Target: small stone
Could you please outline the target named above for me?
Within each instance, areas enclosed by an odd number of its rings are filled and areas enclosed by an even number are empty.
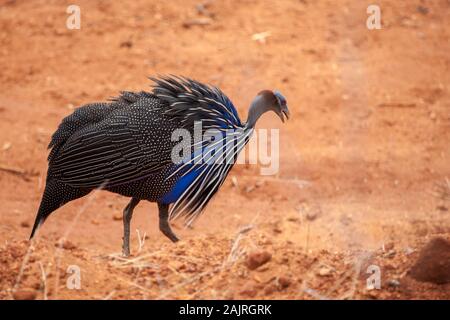
[[[370,298],[373,299],[378,299],[378,290],[373,289],[373,290],[366,291],[365,295]]]
[[[234,187],[238,187],[239,185],[238,186],[238,181],[236,177],[237,176],[232,176],[231,178],[232,186]]]
[[[429,10],[428,8],[421,5],[420,4],[417,8],[417,11],[422,14],[424,15],[428,14]]]
[[[273,232],[279,234],[283,232],[283,231],[280,226],[276,225],[278,226],[276,226],[273,228]]]
[[[389,285],[387,286],[394,287],[398,287],[400,286],[400,282],[399,281],[395,279],[390,279],[392,280],[389,280],[387,284]]]
[[[269,295],[277,291],[278,288],[277,287],[274,283],[271,283],[267,285],[264,290],[265,295]]]
[[[384,249],[385,251],[389,251],[393,249],[394,249],[394,244],[393,242],[389,242],[385,244],[384,245]]]
[[[5,151],[9,150],[11,147],[12,146],[11,142],[5,142],[2,147],[2,150]]]
[[[39,282],[35,282],[31,287],[36,290],[39,290],[41,287],[41,283]]]
[[[133,46],[133,42],[130,40],[125,40],[127,41],[123,41],[120,43],[120,47],[131,48]]]
[[[384,254],[384,257],[388,258],[392,258],[396,255],[396,251],[395,250],[391,250],[387,252]]]
[[[425,282],[429,282],[437,284],[443,284],[450,283],[450,242],[442,237],[438,237],[433,239],[422,249],[418,258],[414,265],[409,271],[409,275],[416,280]]]
[[[255,297],[257,293],[256,289],[251,287],[246,287],[248,288],[244,288],[240,293],[241,295],[246,296],[252,298],[250,297]]]
[[[55,244],[57,247],[61,245],[62,248],[66,250],[71,250],[76,248],[76,245],[73,243],[65,239],[59,239]]]
[[[258,251],[248,254],[245,263],[248,269],[253,270],[254,270],[271,260],[272,257],[270,253],[266,251]]]
[[[256,180],[255,187],[258,188],[259,188],[264,185],[264,181],[258,180],[257,182]]]
[[[225,300],[234,300],[234,294],[231,292],[227,293],[225,296]]]
[[[20,224],[21,227],[25,228],[29,228],[30,226],[29,222],[27,221],[22,221]]]
[[[248,193],[252,192],[255,188],[255,186],[253,185],[249,185],[251,186],[246,186],[245,191],[247,193]]]
[[[323,277],[325,276],[329,276],[331,274],[332,270],[330,268],[326,267],[321,267],[318,272],[318,275]]]
[[[113,220],[116,221],[121,221],[123,219],[123,215],[121,214],[117,214],[113,215]]]
[[[206,18],[206,17],[204,18],[200,18],[187,20],[183,22],[182,26],[185,28],[189,28],[193,26],[206,26],[211,24],[213,20],[210,18]]]
[[[430,112],[429,116],[431,120],[435,120],[436,118],[436,113],[434,112]]]
[[[35,300],[37,295],[35,290],[29,289],[22,289],[24,290],[19,290],[14,292],[13,294],[13,298],[16,300]]]
[[[405,247],[404,250],[405,255],[409,255],[415,252],[415,250],[410,247]]]
[[[317,214],[316,211],[311,210],[307,212],[306,217],[308,220],[312,221],[316,219],[317,218]]]
[[[284,276],[281,276],[277,278],[277,280],[278,284],[281,289],[284,289],[290,286],[291,282],[291,281],[288,277]]]

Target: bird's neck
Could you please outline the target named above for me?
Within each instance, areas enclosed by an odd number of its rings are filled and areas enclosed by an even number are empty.
[[[262,96],[257,96],[250,105],[247,119],[246,126],[248,128],[254,128],[257,121],[260,117],[261,115],[267,111],[268,111],[266,105],[265,100]]]

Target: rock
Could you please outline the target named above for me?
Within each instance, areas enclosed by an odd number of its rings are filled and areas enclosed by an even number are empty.
[[[399,281],[395,279],[392,279],[388,281],[387,284],[388,286],[393,287],[398,287],[400,286],[400,282]]]
[[[278,285],[280,289],[284,289],[288,287],[289,287],[292,282],[288,277],[284,276],[281,276],[277,278]]]
[[[434,112],[430,112],[429,116],[431,120],[436,120],[436,113]]]
[[[312,211],[308,211],[306,215],[306,218],[311,221],[315,220],[317,217],[317,213],[318,212],[314,211],[310,210]]]
[[[373,299],[378,299],[378,290],[369,290],[365,292],[365,294],[368,298]]]
[[[123,41],[120,43],[120,47],[131,48],[133,46],[133,42],[130,40],[125,40],[127,41]]]
[[[284,231],[282,229],[279,225],[275,225],[277,226],[274,226],[273,231],[275,233],[280,234]]]
[[[429,13],[429,9],[427,7],[420,5],[417,7],[417,11],[422,14],[425,15]]]
[[[40,290],[41,286],[41,283],[40,282],[36,282],[30,286],[32,287],[32,288],[36,290]]]
[[[13,294],[13,298],[16,300],[35,300],[37,295],[35,290],[31,289],[22,289],[24,290],[19,290],[14,292]]]
[[[64,239],[59,239],[55,244],[57,247],[61,245],[62,248],[67,250],[71,250],[76,248],[76,245],[73,243],[69,241]],[[62,242],[62,246],[61,244]]]
[[[234,176],[233,175],[231,179],[232,185],[232,186],[237,188],[239,186],[237,178]]]
[[[10,252],[11,256],[15,259],[17,259],[25,255],[25,251],[26,252],[24,247],[15,246],[10,248]]]
[[[253,270],[254,270],[271,260],[272,257],[270,253],[266,251],[257,251],[250,253],[247,255],[245,263],[248,269]]]
[[[320,268],[318,272],[318,275],[323,277],[331,275],[332,270],[328,267],[324,266]]]
[[[122,221],[123,219],[123,215],[121,214],[117,214],[113,215],[113,220],[118,221]]]
[[[424,282],[429,282],[437,284],[443,284],[450,283],[450,241],[440,237],[438,237],[433,239],[422,249],[416,262],[409,271],[409,275],[416,280]]]
[[[29,228],[30,226],[29,222],[27,221],[22,221],[20,224],[21,227],[25,228]]]
[[[251,298],[256,296],[257,292],[257,291],[253,286],[249,285],[246,285],[242,291],[240,291],[240,293],[241,295],[246,296]]]
[[[256,290],[252,289],[246,289],[242,291],[241,290],[241,294],[244,296],[251,297],[255,297],[257,293]]]
[[[265,295],[269,295],[277,291],[278,288],[277,287],[274,283],[271,283],[267,285],[264,290]]]
[[[253,191],[254,189],[255,191],[255,186],[253,185],[249,185],[251,186],[246,186],[245,191],[247,193],[249,193]]]
[[[210,18],[204,17],[206,18],[200,18],[187,20],[183,22],[182,26],[185,28],[189,28],[193,26],[204,26],[209,25],[214,21]]]
[[[395,257],[396,253],[396,251],[395,250],[391,250],[387,252],[383,255],[386,258],[390,258],[388,259]]]
[[[384,245],[384,250],[386,251],[390,251],[394,249],[394,244],[393,242],[389,242],[385,244]]]

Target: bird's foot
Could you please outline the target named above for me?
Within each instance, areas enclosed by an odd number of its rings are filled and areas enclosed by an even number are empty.
[[[179,241],[179,239],[174,233],[171,229],[168,223],[161,223],[160,226],[160,231],[173,242],[175,243]]]
[[[124,257],[128,257],[130,256],[130,252],[129,243],[124,242],[122,248],[122,256]]]

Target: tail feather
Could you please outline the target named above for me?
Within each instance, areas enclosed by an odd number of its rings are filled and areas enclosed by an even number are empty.
[[[45,221],[46,217],[45,217],[38,212],[37,216],[36,216],[34,224],[29,239],[30,240],[34,237],[35,233],[38,229],[43,223]]]

